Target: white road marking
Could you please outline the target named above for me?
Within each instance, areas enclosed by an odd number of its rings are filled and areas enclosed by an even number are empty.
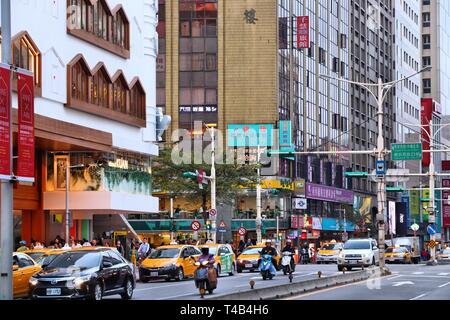
[[[411,274],[416,275],[420,275],[425,273],[423,272],[414,272]]]
[[[450,282],[448,282],[439,286],[437,287],[441,288],[446,286],[450,284]]]
[[[393,287],[397,287],[405,285],[413,285],[415,284],[411,281],[405,281],[401,282],[395,282],[397,283],[393,284]]]
[[[397,275],[389,278],[386,278],[386,280],[392,280],[403,276],[401,275]]]
[[[425,296],[426,296],[426,294],[422,294],[418,296],[411,299],[408,300],[416,300],[421,298]]]
[[[446,276],[450,274],[450,273],[440,273],[437,275],[442,276]]]

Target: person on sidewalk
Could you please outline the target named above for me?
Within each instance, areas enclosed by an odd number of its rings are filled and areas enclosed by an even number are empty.
[[[21,240],[19,243],[20,247],[17,250],[17,252],[21,252],[29,250],[30,249],[26,246],[26,242],[25,240]]]

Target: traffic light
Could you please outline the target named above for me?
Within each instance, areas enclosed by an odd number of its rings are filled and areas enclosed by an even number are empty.
[[[206,228],[207,230],[211,230],[211,221],[210,220],[206,220]]]

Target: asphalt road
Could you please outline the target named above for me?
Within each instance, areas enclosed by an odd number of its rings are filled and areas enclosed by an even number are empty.
[[[393,274],[386,277],[373,279],[322,290],[287,298],[286,300],[450,300],[450,265],[428,266],[421,264],[419,265],[387,265]]]
[[[196,300],[201,299],[192,279],[188,279],[180,282],[172,281],[168,282],[164,281],[152,281],[145,284],[138,281],[133,297],[134,300]],[[257,272],[251,273],[245,271],[242,273],[237,273],[233,276],[221,276],[218,280],[218,286],[214,293],[215,294],[233,293],[239,290],[243,290],[250,289],[249,280],[255,280],[255,288],[259,288],[279,285],[289,283],[288,276],[284,276],[282,272],[278,272],[277,276],[270,280],[263,281],[261,276]],[[317,274],[318,270],[322,272],[322,277],[335,275],[339,273],[335,264],[323,265],[314,265],[297,265],[294,275],[294,282],[298,282],[311,279],[318,278]],[[119,295],[118,296],[105,297],[105,299],[120,299]]]

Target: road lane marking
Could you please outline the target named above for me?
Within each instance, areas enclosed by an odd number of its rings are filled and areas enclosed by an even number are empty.
[[[425,273],[423,272],[414,272],[411,274],[416,275],[420,275]]]
[[[439,286],[437,287],[441,288],[446,286],[450,284],[450,282],[448,282]]]
[[[425,296],[426,296],[426,294],[422,294],[418,296],[408,300],[410,300],[410,301],[419,299]]]
[[[450,273],[440,273],[437,275],[442,276],[446,276],[450,274]]]
[[[386,278],[386,280],[392,280],[403,276],[401,275],[397,275],[389,278]]]
[[[401,282],[395,282],[397,283],[393,284],[393,287],[397,287],[405,285],[413,285],[415,284],[411,281],[405,281]]]

